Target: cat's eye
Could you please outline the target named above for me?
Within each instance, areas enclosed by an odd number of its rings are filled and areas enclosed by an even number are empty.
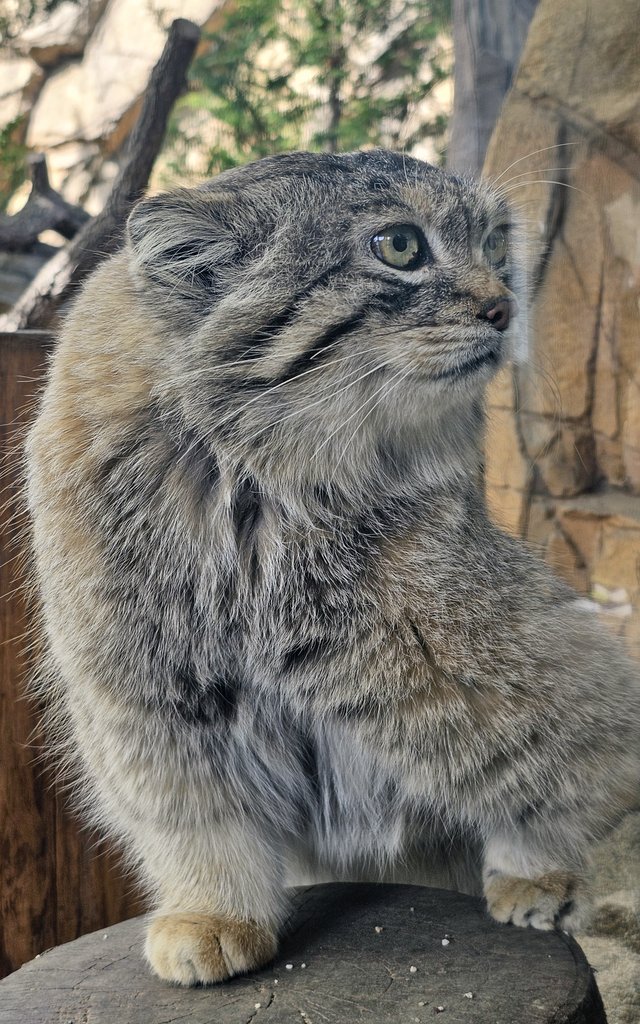
[[[485,256],[492,267],[498,267],[502,265],[506,258],[508,247],[508,236],[507,227],[495,227],[488,235],[484,243],[483,250]]]
[[[415,227],[408,225],[395,225],[380,231],[371,240],[371,248],[375,256],[384,263],[397,269],[412,270],[423,264],[428,254],[427,244],[421,231]]]

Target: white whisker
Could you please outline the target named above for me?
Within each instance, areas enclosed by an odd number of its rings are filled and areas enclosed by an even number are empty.
[[[559,143],[533,151],[521,157],[514,161],[509,165],[495,178],[490,179],[493,185],[496,187],[504,176],[511,168],[524,161],[541,153],[569,146],[579,145],[579,142],[567,142],[565,143]]]
[[[221,426],[225,423],[243,413],[249,406],[288,385],[314,372],[317,372],[330,366],[334,366],[347,361],[351,361],[352,356],[344,356],[311,368],[266,389],[250,399],[239,409],[235,409],[227,416],[220,420],[216,421],[216,428]]]
[[[410,367],[403,373],[399,373],[389,384],[385,396],[381,396],[367,412],[348,439],[341,453],[336,462],[332,479],[350,444],[367,419],[375,410],[383,399],[400,384],[412,371],[414,367]],[[357,412],[359,412],[383,389],[379,389],[368,400],[361,405]],[[344,426],[350,420],[345,420],[341,426]]]
[[[371,396],[369,396],[361,406],[338,426],[322,443],[314,453],[313,458],[317,457],[319,453],[332,438],[351,420],[371,401],[375,398],[375,396],[388,387],[388,382],[385,381]],[[413,367],[411,367],[407,373],[412,371]]]
[[[500,184],[499,191],[502,191],[512,182],[525,177],[536,174],[559,172],[565,171],[568,168],[562,166],[537,168],[513,175],[505,181]]]
[[[575,186],[563,181],[548,179],[534,179],[530,181],[521,182],[504,190],[505,195],[520,188],[538,184],[548,184],[559,185],[578,192],[591,199],[593,198],[590,194]]]
[[[366,371],[354,380],[349,382],[346,386],[337,390],[328,390],[319,398],[313,402],[304,404],[304,406],[294,410],[273,423],[269,423],[247,437],[243,437],[243,445],[253,440],[261,434],[268,430],[272,430],[279,426],[283,423],[295,416],[305,414],[308,410],[321,404],[328,399],[335,398],[336,396],[344,393],[364,379],[374,373],[384,368],[387,364],[389,360],[384,360],[383,362]],[[359,373],[360,369],[359,367],[347,376],[351,376],[354,373]]]

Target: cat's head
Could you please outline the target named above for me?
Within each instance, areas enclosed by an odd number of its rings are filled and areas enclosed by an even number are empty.
[[[390,464],[435,447],[453,464],[466,446],[477,447],[482,389],[506,354],[515,301],[512,289],[516,270],[510,210],[501,196],[482,183],[455,177],[425,163],[387,151],[339,155],[299,153],[271,158],[225,173],[199,189],[177,191],[142,201],[129,220],[129,254],[140,297],[164,338],[157,358],[165,370],[158,400],[174,403],[191,430],[196,430],[223,457],[321,478],[336,471],[338,459],[351,475],[377,457]]]

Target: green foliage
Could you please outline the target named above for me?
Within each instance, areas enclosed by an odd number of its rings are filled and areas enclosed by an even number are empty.
[[[282,0],[240,0],[229,12],[223,30],[211,40],[211,48],[195,62],[192,73],[198,88],[185,101],[194,108],[205,109],[227,129],[220,143],[211,148],[207,173],[290,148],[295,139],[296,131],[305,115],[305,105],[292,89],[290,82],[291,71],[279,68],[267,69],[261,57],[266,47],[277,42],[281,34],[279,19]]]
[[[13,193],[26,178],[27,170],[26,160],[27,154],[27,147],[21,142],[17,141],[21,136],[23,117],[18,117],[0,129],[0,212],[5,210],[9,199]]]
[[[206,148],[208,156],[203,172],[208,175],[264,155],[301,148],[343,151],[370,145],[383,145],[410,150],[424,138],[444,132],[445,120],[441,115],[427,121],[420,113],[420,104],[448,73],[439,62],[437,42],[439,34],[450,22],[449,0],[239,0],[231,5],[224,24],[192,67],[190,91],[179,103],[168,135],[169,170],[183,176],[190,146]],[[191,123],[190,140],[184,126]]]

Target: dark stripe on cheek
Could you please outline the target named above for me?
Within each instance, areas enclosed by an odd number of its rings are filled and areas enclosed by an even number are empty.
[[[368,309],[375,311],[394,316],[403,312],[411,306],[414,298],[414,289],[410,290],[404,289],[393,289],[380,292],[371,296]]]
[[[309,347],[293,359],[272,384],[284,383],[300,375],[320,363],[320,357],[333,346],[335,342],[353,332],[360,326],[367,312],[367,307],[363,307],[344,320],[330,327],[315,339]]]
[[[398,276],[388,276],[383,271],[361,270],[358,277],[373,281],[379,288],[390,288],[410,294],[414,294],[424,289],[424,284],[405,280]]]
[[[420,284],[390,281],[386,290],[371,294],[361,308],[343,321],[329,328],[312,343],[309,348],[296,357],[278,377],[277,383],[283,383],[318,365],[320,355],[342,337],[347,335],[358,328],[367,314],[372,311],[394,316],[404,311],[410,305],[415,294],[423,290]]]
[[[282,329],[287,327],[296,319],[300,312],[300,303],[307,298],[318,288],[329,282],[336,275],[347,266],[350,258],[346,257],[326,270],[303,288],[293,295],[292,299],[284,308],[263,324],[252,334],[242,339],[237,350],[229,353],[231,360],[242,359],[249,361],[258,359],[262,356],[265,345],[276,336]]]

